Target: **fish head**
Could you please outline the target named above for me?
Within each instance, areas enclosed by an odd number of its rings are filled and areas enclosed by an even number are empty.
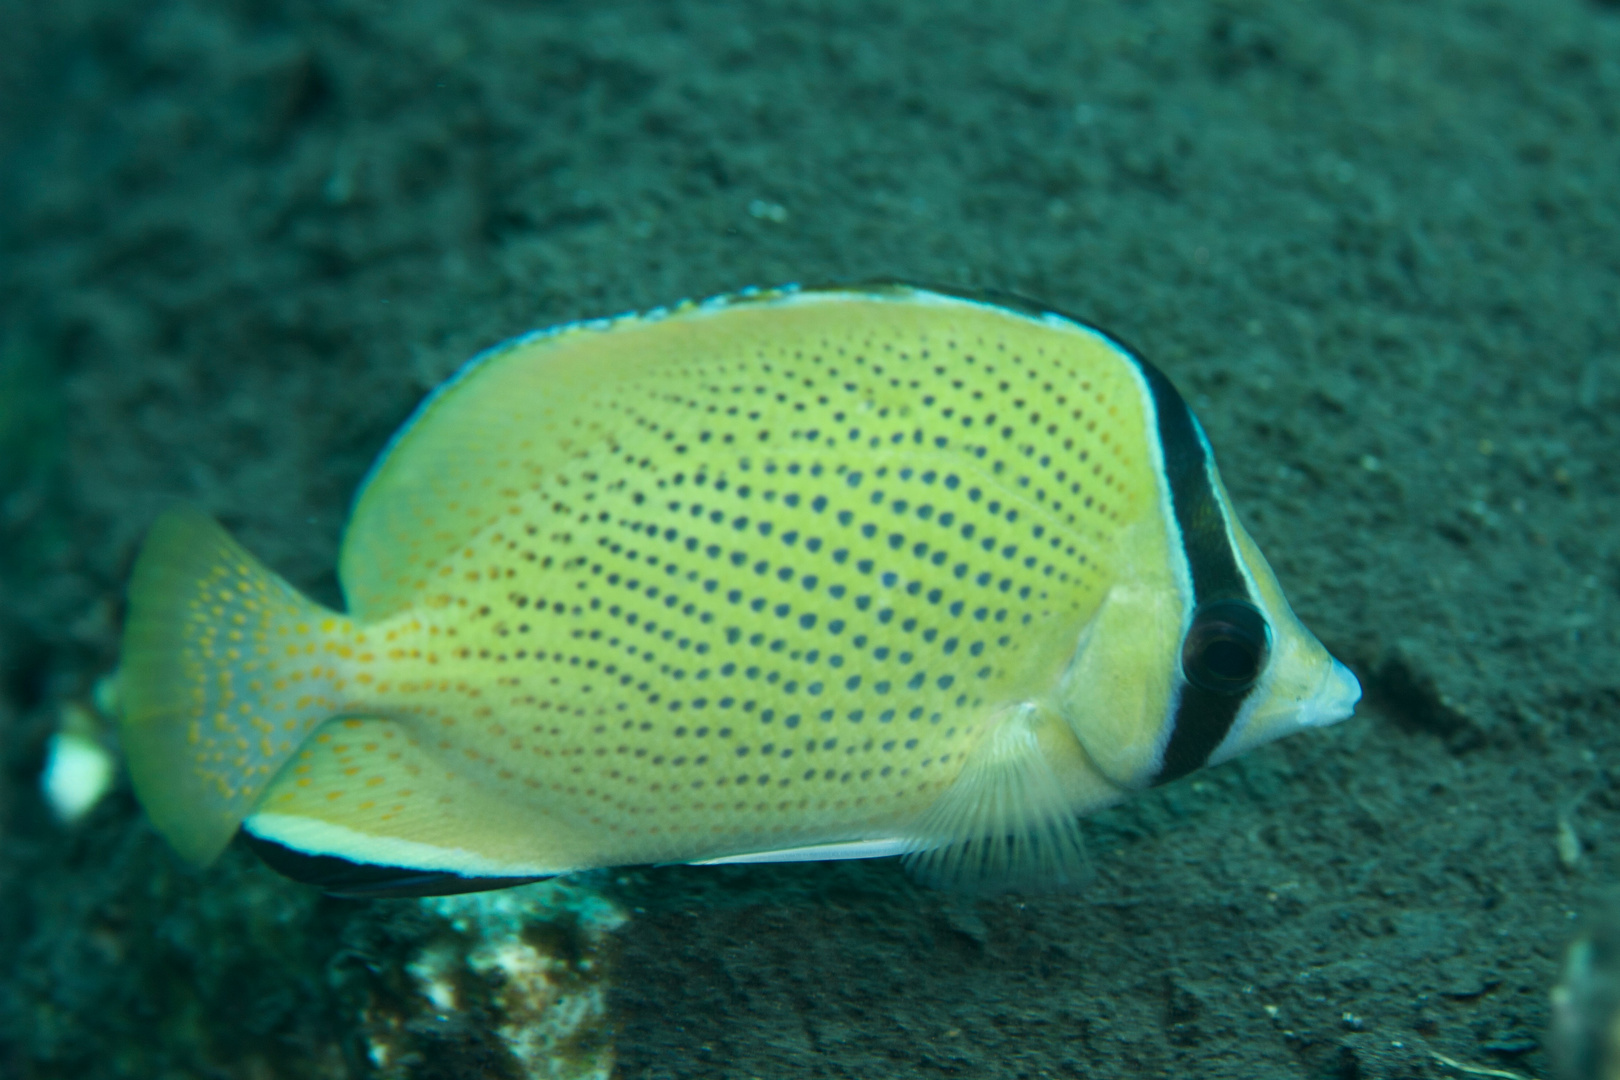
[[[1068,723],[1097,773],[1116,789],[1138,790],[1168,781],[1302,729],[1325,726],[1349,717],[1362,693],[1357,679],[1294,615],[1271,568],[1227,506],[1235,551],[1249,585],[1246,595],[1213,596],[1193,603],[1148,529],[1125,535],[1123,570],[1081,632],[1055,691],[1053,704]]]
[[[1215,764],[1297,731],[1334,724],[1351,716],[1361,696],[1361,687],[1352,670],[1331,655],[1321,642],[1294,614],[1273,571],[1245,529],[1234,517],[1232,523],[1237,551],[1254,586],[1253,607],[1265,625],[1267,641],[1251,685],[1241,692],[1242,701],[1224,737],[1209,755],[1206,764]],[[1189,665],[1196,665],[1198,622],[1197,616],[1184,642],[1181,663],[1184,681]],[[1207,654],[1229,645],[1205,645]]]

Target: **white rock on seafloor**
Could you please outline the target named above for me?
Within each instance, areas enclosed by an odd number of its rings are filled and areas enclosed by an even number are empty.
[[[58,819],[67,824],[76,823],[92,810],[110,788],[114,773],[113,756],[97,739],[77,732],[64,723],[64,729],[51,736],[41,780],[42,793]]]

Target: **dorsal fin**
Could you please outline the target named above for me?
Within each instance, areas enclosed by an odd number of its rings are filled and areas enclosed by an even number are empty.
[[[588,511],[578,501],[583,473],[626,475],[646,466],[623,457],[619,441],[629,431],[656,431],[704,391],[716,356],[744,363],[758,350],[788,337],[823,333],[829,322],[828,306],[886,302],[912,314],[932,306],[988,311],[997,319],[1064,329],[1073,335],[1068,344],[1092,356],[1118,360],[1126,354],[1099,332],[1025,304],[1010,308],[901,283],[878,282],[847,286],[752,290],[633,315],[575,323],[525,335],[481,353],[429,396],[386,448],[360,490],[342,545],[339,569],[351,616],[364,624],[382,619],[416,603],[472,538],[523,516],[522,504],[538,499],[556,524],[555,536],[566,537]],[[911,390],[879,382],[868,389],[894,408],[909,408]],[[517,546],[529,538],[518,534],[502,539]],[[700,369],[710,372],[694,384],[693,373]]]
[[[906,856],[907,867],[926,884],[977,891],[1065,888],[1080,884],[1086,876],[1087,864],[1077,817],[1049,761],[1039,736],[1044,720],[1040,706],[1026,701],[1010,709],[972,752],[960,775],[918,823],[913,851]],[[1068,735],[1053,728],[1053,735]]]
[[[742,305],[766,305],[798,295],[793,289],[744,293],[637,314],[574,323],[524,335],[480,353],[428,397],[387,446],[360,490],[342,545],[339,571],[351,615],[363,622],[377,621],[411,605],[444,561],[477,534],[517,512],[513,506],[588,457],[605,467],[614,450],[615,427],[626,422],[612,388],[650,379],[681,355],[678,343],[691,337],[703,317]],[[571,514],[559,513],[559,527],[565,528]]]

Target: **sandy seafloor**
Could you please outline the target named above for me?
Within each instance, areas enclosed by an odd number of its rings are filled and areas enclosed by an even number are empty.
[[[480,347],[533,327],[768,283],[894,277],[1024,292],[1114,330],[1172,374],[1209,429],[1235,502],[1307,623],[1362,676],[1370,695],[1354,722],[1294,738],[1097,816],[1088,830],[1096,877],[1081,893],[974,899],[915,888],[896,864],[634,871],[609,884],[632,917],[598,950],[618,1076],[640,1078],[1375,1078],[1464,1076],[1437,1058],[1546,1080],[1548,992],[1577,921],[1620,876],[1620,464],[1620,5],[1577,0],[1022,2],[564,2],[3,0],[0,20],[0,1077],[32,1079],[519,1076],[479,1010],[403,1022],[416,1050],[377,1069],[359,1030],[413,994],[396,951],[441,931],[412,903],[341,903],[279,879],[239,850],[202,875],[183,869],[144,822],[125,782],[74,830],[56,826],[35,789],[47,736],[115,663],[123,583],[144,527],[173,500],[201,503],[296,584],[335,601],[334,556],[350,493],[418,397]]]

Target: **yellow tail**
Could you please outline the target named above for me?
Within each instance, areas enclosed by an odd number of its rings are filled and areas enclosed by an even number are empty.
[[[122,739],[137,794],[158,831],[188,860],[203,865],[221,853],[268,785],[317,725],[339,712],[344,680],[339,642],[353,630],[348,619],[312,603],[252,557],[207,515],[191,507],[168,511],[154,524],[133,570],[119,679]]]

